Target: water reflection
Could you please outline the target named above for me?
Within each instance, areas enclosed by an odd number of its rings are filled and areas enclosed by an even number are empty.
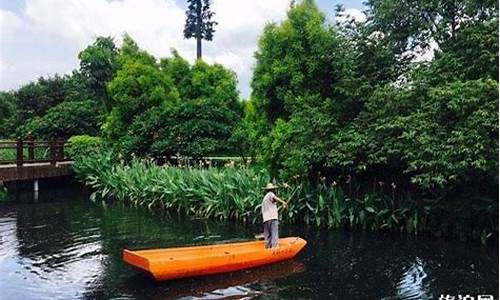
[[[147,211],[115,205],[104,206],[89,202],[81,190],[75,189],[64,195],[60,194],[49,195],[41,193],[38,203],[0,205],[0,298],[11,299],[162,299],[241,299],[248,298],[281,299],[429,299],[442,293],[498,294],[498,253],[496,249],[486,249],[466,244],[457,244],[434,240],[412,239],[402,236],[361,232],[329,231],[305,227],[282,226],[282,236],[300,235],[308,241],[308,245],[296,259],[279,264],[243,271],[205,277],[158,283],[139,273],[122,262],[121,255],[122,248],[141,249],[247,240],[262,228],[246,224],[191,219],[178,216],[153,216]]]
[[[425,281],[427,275],[424,269],[424,264],[422,260],[417,257],[407,270],[402,274],[401,279],[396,285],[398,299],[431,299],[433,296],[428,294],[428,286]]]
[[[238,299],[257,296],[266,294],[262,291],[254,286],[259,285],[263,285],[278,279],[282,279],[288,276],[297,275],[305,271],[305,265],[295,260],[291,260],[276,264],[242,271],[196,278],[176,280],[171,282],[157,283],[152,283],[149,277],[138,275],[131,278],[127,282],[127,286],[131,286],[139,284],[146,286],[162,286],[163,292],[151,298],[153,299],[163,300],[176,299]],[[134,290],[130,290],[132,295]]]
[[[103,272],[100,238],[99,233],[86,235],[76,234],[71,231],[71,224],[65,223],[65,218],[58,219],[59,221],[47,224],[44,218],[40,219],[40,215],[38,211],[30,207],[0,217],[0,274],[8,274],[7,278],[3,280],[0,289],[5,299],[58,299],[76,297],[84,291],[88,283],[97,280]],[[21,290],[25,294],[21,297],[19,293]],[[61,206],[63,210],[70,206]],[[53,218],[61,217],[58,213]]]

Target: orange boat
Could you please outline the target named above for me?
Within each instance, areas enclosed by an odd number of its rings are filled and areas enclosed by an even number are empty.
[[[272,249],[266,249],[263,241],[257,241],[200,246],[172,248],[134,251],[123,249],[123,260],[132,266],[148,273],[158,281],[165,280],[214,274],[234,271],[256,267],[281,261],[293,258],[306,244],[306,241],[298,237],[279,238],[278,248]]]

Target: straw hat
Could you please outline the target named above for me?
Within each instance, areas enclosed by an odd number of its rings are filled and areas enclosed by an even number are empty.
[[[265,190],[271,190],[276,189],[279,187],[277,186],[276,186],[272,183],[267,183],[266,187],[262,188]]]

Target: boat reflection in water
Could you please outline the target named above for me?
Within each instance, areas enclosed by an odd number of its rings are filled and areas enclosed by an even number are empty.
[[[162,300],[173,299],[233,299],[250,298],[263,295],[263,291],[251,288],[255,284],[272,284],[274,280],[300,273],[306,270],[305,266],[302,263],[295,260],[288,260],[280,263],[239,271],[209,276],[190,278],[158,283],[152,282],[150,278],[144,274],[138,273],[130,279],[130,283],[126,286],[132,286],[137,285],[139,281],[145,285],[151,285],[157,287],[162,286],[162,294],[158,293],[151,298],[154,299]]]

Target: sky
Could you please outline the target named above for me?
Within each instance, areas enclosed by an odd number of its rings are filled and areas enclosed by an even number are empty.
[[[78,54],[98,36],[113,36],[119,45],[124,32],[128,33],[137,41],[138,45],[158,58],[170,56],[170,49],[175,48],[185,58],[191,62],[195,59],[196,45],[195,39],[183,39],[186,4],[186,0],[0,0],[0,90],[13,90],[41,76],[52,76],[56,74],[67,74],[79,67]],[[212,0],[212,9],[216,14],[214,18],[218,23],[213,41],[209,42],[203,41],[203,59],[209,63],[217,62],[235,71],[238,77],[238,87],[243,98],[248,98],[251,90],[249,84],[255,59],[253,55],[257,48],[257,41],[266,23],[271,22],[279,22],[285,18],[290,0]],[[362,20],[363,0],[316,0],[317,5],[326,14],[329,21],[334,22],[334,7],[341,3],[352,16]]]

